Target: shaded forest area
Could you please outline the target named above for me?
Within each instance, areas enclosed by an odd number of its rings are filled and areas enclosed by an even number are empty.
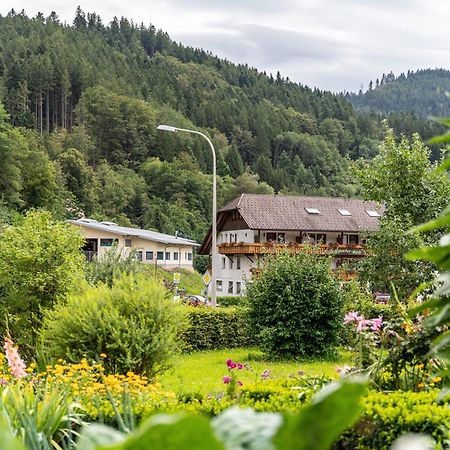
[[[189,135],[156,132],[156,125],[163,123],[188,128],[198,128],[210,134],[218,151],[219,205],[244,192],[355,196],[359,190],[352,176],[354,160],[373,157],[384,134],[383,120],[393,127],[397,135],[418,132],[425,139],[442,132],[441,126],[410,113],[391,114],[385,117],[377,113],[356,113],[350,103],[341,96],[293,83],[278,73],[274,76],[244,65],[235,65],[206,51],[183,46],[155,27],[135,24],[124,18],[105,25],[96,13],[84,13],[79,7],[72,25],[61,24],[55,12],[45,18],[41,13],[32,18],[13,11],[0,19],[0,99],[4,106],[0,111],[0,168],[1,220],[8,221],[18,212],[34,207],[48,208],[59,217],[77,217],[81,215],[183,235],[201,240],[209,224],[211,187],[211,154],[205,143]]]

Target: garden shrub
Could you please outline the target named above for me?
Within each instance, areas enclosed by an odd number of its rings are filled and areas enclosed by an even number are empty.
[[[251,329],[248,316],[248,310],[244,308],[232,307],[227,308],[221,307],[217,308],[197,307],[186,306],[188,321],[188,328],[182,331],[181,338],[185,344],[185,350],[209,350],[225,348],[244,347],[253,344]]]
[[[111,286],[114,280],[124,275],[137,274],[146,271],[147,269],[137,258],[137,251],[132,251],[126,255],[115,245],[99,257],[94,258],[94,260],[86,263],[86,278],[89,283],[94,284],[101,282]]]
[[[115,280],[111,288],[103,284],[89,288],[82,294],[69,296],[66,302],[56,306],[54,310],[46,313],[41,334],[43,346],[52,358],[63,358],[70,362],[76,362],[85,357],[96,361],[102,353],[106,355],[105,366],[106,372],[123,373],[131,370],[151,377],[166,368],[168,360],[179,346],[178,337],[180,329],[185,325],[185,317],[183,309],[178,305],[174,304],[161,284],[145,275],[131,275]]]
[[[11,332],[19,344],[23,354],[29,358],[35,357],[34,350],[36,339],[36,330],[40,327],[43,309],[49,308],[67,293],[78,287],[83,276],[83,256],[80,249],[83,244],[83,239],[78,229],[65,223],[53,220],[51,213],[44,211],[30,211],[13,226],[6,227],[0,234],[0,289],[2,301],[0,303],[0,318],[2,325],[6,316],[8,321],[7,327],[0,327],[0,332],[4,335],[6,331]]]
[[[329,259],[303,252],[295,255],[284,253],[266,259],[258,275],[248,290],[250,314],[258,341],[263,351],[274,357],[301,356],[321,356],[332,353],[338,342],[338,332],[341,327],[343,296],[339,288],[339,282],[330,274]]]

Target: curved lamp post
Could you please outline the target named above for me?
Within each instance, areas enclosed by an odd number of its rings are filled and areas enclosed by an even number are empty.
[[[194,130],[179,128],[167,125],[159,125],[156,130],[174,132],[185,132],[202,136],[208,143],[211,149],[213,158],[213,177],[212,210],[212,230],[211,253],[211,303],[214,308],[216,305],[216,276],[217,236],[217,228],[216,217],[217,213],[216,190],[216,153],[213,144],[208,136],[198,131]]]

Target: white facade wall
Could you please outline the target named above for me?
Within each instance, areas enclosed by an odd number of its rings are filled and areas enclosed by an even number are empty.
[[[117,244],[117,248],[121,251],[123,255],[128,254],[131,250],[136,251],[142,256],[142,262],[146,264],[154,264],[167,269],[175,269],[178,267],[193,270],[193,247],[188,245],[169,245],[136,237],[129,237],[116,233],[90,228],[86,226],[78,225],[86,240],[97,240],[97,249],[98,257],[100,258],[111,249],[111,246],[102,246],[102,239],[114,240]],[[176,259],[176,253],[178,253],[178,259]]]
[[[217,265],[217,296],[233,296],[245,294],[245,286],[250,281],[252,276],[251,269],[258,267],[258,255],[223,255],[219,253]],[[222,231],[218,233],[217,242],[218,244],[234,242],[253,243],[257,241],[258,230],[243,229],[241,230]],[[259,234],[261,243],[267,242],[267,233],[285,233],[285,243],[298,243],[300,235],[300,231],[285,231],[261,230]],[[341,233],[335,232],[328,233],[312,232],[309,235],[322,234],[326,234],[326,243],[337,243]],[[336,269],[338,259],[336,257],[332,262],[331,269]],[[343,244],[348,244],[348,239],[344,232]],[[240,257],[240,269],[237,269],[237,258]],[[306,230],[301,234],[305,239]],[[240,293],[238,287],[240,282]],[[359,234],[357,233],[348,233],[351,234]]]

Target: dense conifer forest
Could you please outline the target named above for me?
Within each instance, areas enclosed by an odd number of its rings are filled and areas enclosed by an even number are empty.
[[[420,117],[437,116],[450,116],[450,101],[446,94],[450,91],[450,71],[443,69],[426,69],[402,73],[397,77],[391,72],[387,75],[383,74],[381,78],[369,82],[368,88],[363,94],[362,90],[357,94],[346,94],[346,98],[360,111],[376,111],[386,114],[394,112],[413,112]]]
[[[443,131],[438,124],[424,120],[414,113],[400,113],[383,116],[378,113],[357,113],[345,97],[294,83],[280,74],[267,74],[245,65],[236,65],[204,50],[183,46],[152,25],[136,24],[124,18],[114,20],[107,26],[96,13],[85,13],[78,7],[72,25],[62,24],[57,15],[29,17],[23,12],[0,16],[0,128],[0,221],[9,222],[16,214],[30,208],[47,208],[60,218],[85,216],[184,235],[201,241],[210,221],[211,175],[211,154],[204,142],[190,135],[156,132],[156,126],[161,123],[187,128],[198,128],[210,134],[218,152],[219,206],[243,192],[355,196],[359,190],[352,177],[354,160],[373,157],[384,134],[383,119],[398,135],[419,132],[424,140]]]

